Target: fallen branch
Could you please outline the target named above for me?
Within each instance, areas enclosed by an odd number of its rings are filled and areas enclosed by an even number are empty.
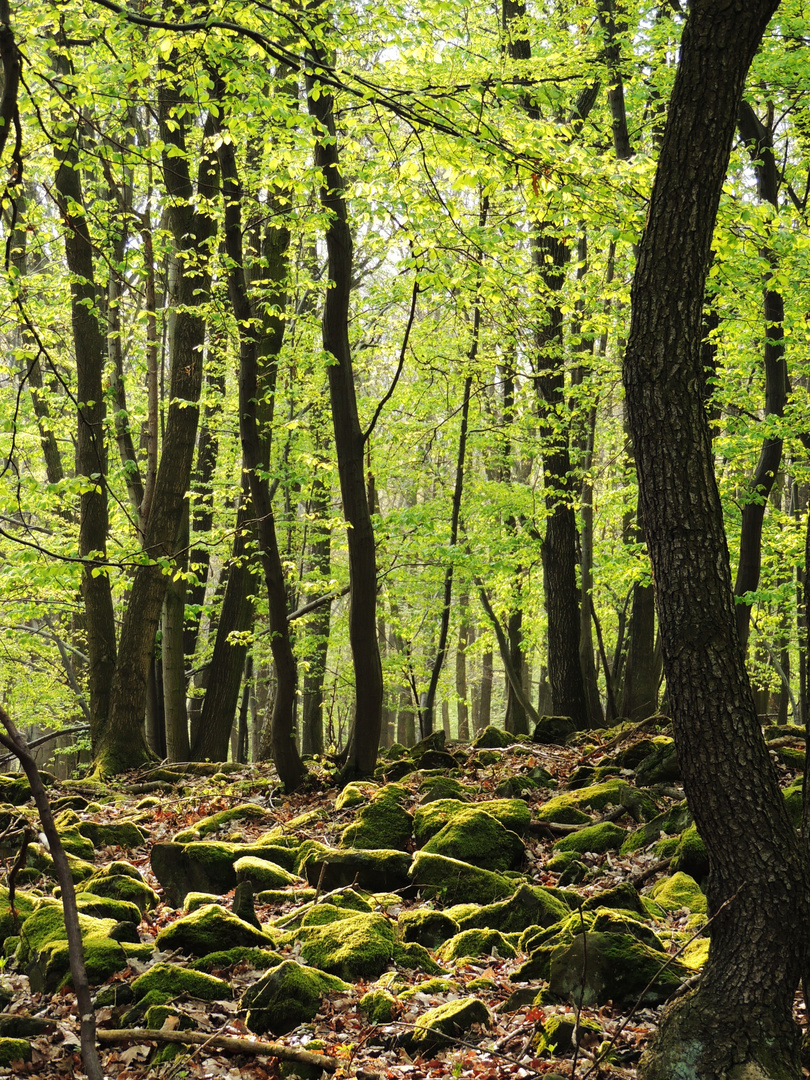
[[[264,1042],[259,1040],[218,1035],[207,1035],[195,1032],[160,1030],[143,1028],[98,1030],[96,1036],[99,1043],[123,1043],[152,1042],[196,1046],[203,1045],[232,1052],[276,1057],[280,1060],[310,1065],[332,1073],[346,1063],[340,1059],[319,1053],[289,1047],[278,1043]],[[366,1071],[364,1075],[369,1080],[379,1080],[379,1074]]]

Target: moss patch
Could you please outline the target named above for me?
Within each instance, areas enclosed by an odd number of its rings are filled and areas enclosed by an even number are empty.
[[[524,930],[529,925],[550,926],[569,915],[569,908],[547,888],[530,886],[523,883],[509,899],[478,907],[468,914],[455,916],[462,930],[484,927],[499,930],[504,933]]]
[[[327,925],[301,928],[294,935],[301,945],[301,957],[308,965],[345,979],[375,978],[389,965],[396,941],[393,927],[382,915],[358,913]]]
[[[488,1009],[478,998],[468,997],[457,1001],[448,1003],[428,1011],[419,1018],[413,1032],[407,1034],[403,1041],[411,1053],[418,1051],[424,1053],[445,1044],[449,1040],[445,1037],[460,1037],[475,1025],[488,1025],[491,1019]]]
[[[554,849],[560,851],[572,851],[580,853],[595,853],[599,854],[619,849],[627,835],[625,830],[610,822],[603,822],[596,825],[586,826],[574,833],[568,835],[555,842]]]
[[[459,923],[444,912],[423,908],[403,913],[398,920],[397,933],[403,942],[416,942],[427,948],[436,948],[458,933],[460,929]]]
[[[157,935],[156,944],[159,949],[178,949],[191,956],[200,957],[211,953],[241,946],[259,946],[272,944],[272,938],[217,904],[208,904],[183,917],[164,929]]]
[[[396,1004],[396,999],[389,991],[380,988],[369,991],[361,997],[358,1003],[359,1008],[365,1013],[369,1022],[373,1024],[386,1023],[392,1020]]]
[[[499,931],[490,929],[470,929],[460,933],[448,941],[439,949],[437,954],[440,959],[446,962],[454,961],[464,957],[493,956],[493,950],[497,950],[497,955],[502,958],[513,958],[516,954],[515,949],[510,945]]]
[[[420,888],[424,895],[440,897],[447,903],[473,900],[486,904],[508,897],[514,892],[514,883],[500,874],[475,867],[467,863],[428,852],[421,851],[416,853],[409,874],[412,883]]]
[[[247,1009],[246,1024],[250,1030],[258,1034],[270,1033],[280,1035],[313,1018],[319,1010],[323,997],[328,993],[337,991],[348,992],[352,988],[340,979],[289,959],[268,972],[255,984],[247,990],[242,999],[241,1007]]]
[[[236,821],[265,822],[272,819],[274,815],[270,810],[253,803],[246,803],[227,809],[200,819],[192,826],[176,834],[173,841],[184,844],[218,833],[226,824]]]
[[[655,885],[650,894],[657,904],[666,911],[674,911],[686,908],[695,913],[705,913],[707,909],[707,903],[706,898],[695,880],[686,874],[680,872],[659,882]]]
[[[524,846],[517,834],[508,830],[496,819],[476,805],[470,805],[456,812],[446,824],[423,845],[423,851],[456,859],[487,870],[502,871],[516,868],[524,859]]]
[[[184,994],[206,1001],[231,1000],[234,996],[228,982],[203,972],[167,963],[158,963],[133,981],[132,988],[137,1001],[145,1000],[149,994],[151,1003],[164,1003]]]

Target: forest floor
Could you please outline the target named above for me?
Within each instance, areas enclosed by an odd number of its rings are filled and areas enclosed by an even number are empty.
[[[274,1041],[303,1050],[313,1039],[321,1041],[321,1051],[341,1062],[335,1075],[410,1080],[448,1076],[481,1080],[554,1076],[583,1080],[633,1080],[640,1056],[656,1024],[657,1009],[606,1004],[597,1009],[581,1009],[580,1019],[596,1022],[602,1033],[593,1043],[559,1057],[536,1057],[536,1034],[545,1019],[556,1012],[577,1016],[572,1005],[527,1005],[506,1011],[503,1007],[519,984],[510,978],[526,956],[505,960],[496,955],[442,965],[454,983],[453,991],[435,996],[417,991],[426,976],[417,970],[399,973],[417,992],[409,1001],[398,1001],[392,1023],[372,1026],[357,1004],[371,983],[326,998],[315,1020]],[[299,835],[334,845],[352,813],[334,811],[338,791],[326,783],[327,773],[314,774],[309,792],[284,797],[270,782],[274,774],[268,765],[249,765],[223,779],[187,776],[180,788],[159,790],[161,804],[150,811],[150,840],[138,849],[108,848],[96,851],[96,866],[126,858],[158,892],[162,891],[150,868],[150,849],[206,816],[251,800],[270,810],[282,824],[314,808],[327,812]],[[171,1061],[153,1065],[154,1044],[137,1040],[99,1047],[107,1080],[179,1080],[184,1077],[238,1080],[273,1080],[281,1075],[281,1062],[259,1045],[274,1038],[253,1036],[247,1029],[239,1002],[241,992],[261,974],[243,965],[218,974],[234,986],[234,1000],[217,1002],[181,1001],[179,1008],[193,1020],[196,1032],[255,1041],[255,1052],[224,1050],[211,1045],[189,1046]],[[46,1080],[83,1075],[75,1000],[70,989],[51,995],[32,994],[27,977],[9,962],[1,978],[13,987],[14,997],[7,1011],[44,1017],[51,1023],[47,1033],[31,1040],[32,1060],[16,1062],[0,1072]],[[498,751],[496,763],[476,768],[473,750],[458,778],[476,789],[481,800],[493,798],[498,783],[542,766],[555,778],[559,787],[535,789],[525,797],[533,810],[561,791],[572,771],[584,761],[598,766],[602,753],[592,732],[588,748],[520,744]],[[470,992],[464,989],[474,980],[474,994],[486,1004],[492,1021],[425,1057],[411,1057],[396,1041],[427,1010]],[[627,881],[645,894],[668,869],[651,851],[622,856],[615,852],[582,856],[591,873],[576,889],[583,899]],[[530,884],[555,886],[558,876],[545,870],[558,837],[536,824],[524,838],[527,856],[522,870]],[[93,821],[114,821],[136,815],[135,807],[152,785],[144,772],[123,777],[115,787],[127,797],[111,803],[109,813],[94,813]],[[145,943],[184,913],[162,902],[145,916],[138,930]],[[256,914],[263,925],[295,910],[292,904],[256,906]],[[682,931],[690,914],[687,909],[670,913],[657,930]],[[120,1028],[120,1015],[111,1008],[97,1009],[98,1029]],[[149,968],[149,963],[133,961],[109,982],[130,981]],[[80,780],[50,787],[51,800],[82,790]],[[412,791],[412,809],[419,803],[417,772],[399,781]],[[595,1043],[610,1044],[609,1063],[594,1060]],[[240,830],[247,842],[266,827],[240,822]],[[666,795],[657,794],[663,809],[680,795],[677,784]],[[181,955],[156,952],[154,959],[183,964]],[[423,899],[402,897],[402,911],[427,902]],[[780,763],[780,778],[788,784],[796,774]],[[38,885],[47,893],[54,885],[44,878]],[[674,955],[682,935],[668,945]],[[619,822],[632,829],[637,824],[629,819]]]

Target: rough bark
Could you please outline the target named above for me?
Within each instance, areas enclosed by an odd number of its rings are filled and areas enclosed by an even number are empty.
[[[736,630],[729,559],[703,401],[700,318],[711,240],[744,78],[777,0],[692,0],[632,292],[632,316],[624,376],[648,548],[652,562],[669,701],[687,798],[711,858],[707,895],[712,922],[710,955],[698,989],[671,1004],[639,1068],[642,1080],[668,1080],[681,1075],[701,1080],[748,1076],[782,1080],[799,1075],[798,1032],[792,1019],[794,993],[803,968],[808,910],[807,874],[758,722]]]

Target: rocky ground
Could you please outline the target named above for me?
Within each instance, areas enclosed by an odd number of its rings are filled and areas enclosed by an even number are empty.
[[[441,734],[408,751],[397,746],[382,756],[376,782],[336,789],[328,762],[312,762],[309,790],[286,798],[269,766],[165,765],[103,785],[86,780],[49,783],[49,792],[76,884],[105,1076],[113,1080],[181,1077],[376,1076],[404,1080],[432,1077],[631,1077],[663,1002],[698,975],[706,954],[705,851],[683,801],[678,764],[664,719],[597,733],[575,733],[552,720],[520,742],[489,728],[473,746],[445,745]],[[53,868],[21,776],[0,777],[0,849],[16,892],[12,912],[8,888],[0,889],[0,925],[5,957],[0,985],[0,1071],[46,1079],[83,1074],[63,922]],[[767,730],[791,812],[800,812],[803,759],[799,729]]]

